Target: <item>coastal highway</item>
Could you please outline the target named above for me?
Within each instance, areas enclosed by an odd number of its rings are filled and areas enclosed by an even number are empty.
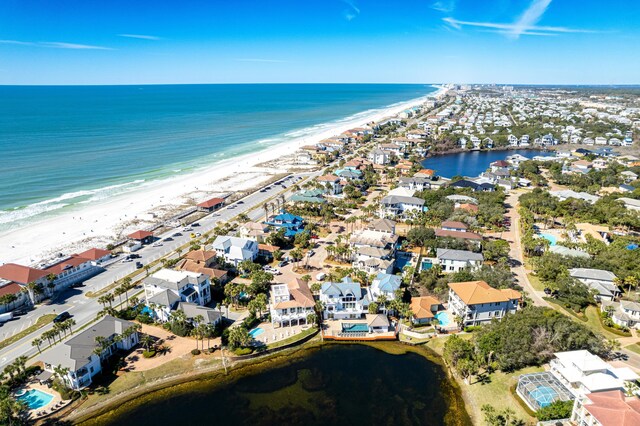
[[[136,271],[135,261],[139,261],[146,265],[162,257],[172,254],[177,248],[186,244],[191,240],[190,236],[191,232],[203,234],[214,229],[219,222],[226,222],[245,212],[251,220],[260,220],[264,214],[262,207],[263,203],[282,193],[287,200],[293,194],[292,185],[320,175],[320,171],[293,174],[280,180],[284,185],[268,185],[221,209],[198,220],[198,226],[189,231],[183,232],[183,227],[179,227],[157,236],[160,244],[146,246],[136,252],[142,257],[130,262],[122,263],[121,259],[117,258],[107,266],[105,271],[84,282],[84,287],[70,289],[60,292],[48,304],[42,304],[27,314],[0,326],[0,342],[33,325],[41,315],[68,311],[76,322],[76,329],[95,319],[98,312],[103,308],[96,298],[86,297],[84,293],[91,291],[97,291]],[[37,349],[30,343],[43,332],[52,328],[53,323],[39,329],[0,351],[0,370],[20,355],[32,356],[39,354]],[[142,279],[146,273],[144,269],[139,269],[133,280]],[[129,296],[141,291],[139,289],[130,291]],[[120,299],[116,298],[114,305],[119,303]],[[163,242],[167,237],[173,240]],[[183,234],[178,236],[172,236],[177,233]],[[46,340],[43,346],[47,345]]]

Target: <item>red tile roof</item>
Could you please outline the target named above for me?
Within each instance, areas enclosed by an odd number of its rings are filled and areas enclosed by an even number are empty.
[[[197,205],[198,207],[207,208],[211,208],[224,203],[225,200],[222,198],[213,198],[208,200],[207,200]]]
[[[137,240],[141,240],[153,236],[153,232],[152,232],[141,230],[132,233],[127,236],[131,239]]]
[[[102,249],[94,248],[93,248],[78,254],[78,256],[86,259],[95,261],[111,254],[111,251]]]
[[[27,284],[42,278],[48,274],[46,271],[12,263],[9,263],[4,265],[0,266],[0,278],[22,284]]]
[[[0,288],[0,296],[3,296],[9,294],[17,294],[21,291],[22,287],[18,284],[13,282],[1,287]]]
[[[64,270],[73,268],[78,266],[89,261],[89,259],[83,258],[77,255],[73,255],[68,259],[64,260],[44,270],[48,274],[52,273],[57,275],[63,272]]]
[[[602,426],[635,426],[640,425],[640,399],[633,397],[626,398],[623,392],[618,390],[611,391],[595,392],[587,395],[587,398],[593,403],[584,405],[585,410],[589,412]]]
[[[447,228],[464,229],[468,229],[468,227],[465,223],[458,221],[443,221],[441,225],[442,228]]]

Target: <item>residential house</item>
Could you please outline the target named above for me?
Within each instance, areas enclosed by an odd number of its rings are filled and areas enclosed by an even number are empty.
[[[426,211],[425,202],[423,199],[415,197],[399,196],[386,196],[381,200],[380,207],[380,217],[409,217],[411,211],[416,213]]]
[[[467,282],[449,283],[449,301],[448,306],[450,311],[456,316],[462,318],[463,326],[474,326],[489,322],[494,319],[500,319],[509,313],[515,313],[519,307],[522,297],[520,293],[511,289],[495,289],[491,287],[484,281]]]
[[[444,221],[441,225],[441,229],[451,231],[456,231],[463,232],[467,231],[468,227],[465,223],[457,221]]]
[[[624,171],[620,173],[626,184],[627,183],[628,183],[638,179],[638,175],[635,173],[631,171]]]
[[[601,197],[584,192],[577,192],[573,190],[557,190],[555,191],[549,191],[550,195],[554,197],[559,199],[560,201],[564,201],[571,198],[578,199],[585,201],[593,205]]]
[[[388,152],[380,149],[376,148],[369,153],[368,158],[373,164],[384,165],[389,164],[390,160]]]
[[[370,287],[371,300],[376,301],[379,297],[383,296],[386,301],[396,300],[396,291],[401,288],[402,278],[397,275],[393,275],[386,273],[378,273]]]
[[[406,188],[415,191],[422,191],[427,190],[431,188],[431,182],[432,182],[431,178],[421,177],[412,177],[399,177],[399,187]]]
[[[167,321],[171,311],[176,309],[176,303],[185,302],[196,304],[202,306],[208,304],[211,300],[210,277],[203,273],[198,273],[186,271],[176,271],[168,269],[161,269],[143,280],[146,301],[149,306],[157,306],[155,310],[156,316],[160,321]]]
[[[329,194],[333,195],[337,195],[342,193],[344,186],[342,185],[340,177],[333,175],[324,175],[317,178],[316,181],[323,185],[326,189],[330,191]]]
[[[258,254],[258,244],[256,240],[226,236],[218,236],[214,241],[211,247],[211,249],[217,252],[218,257],[224,258],[226,262],[236,267],[243,261],[247,260],[254,261]]]
[[[92,378],[102,371],[102,361],[107,359],[119,351],[130,351],[139,341],[138,332],[133,329],[133,323],[107,315],[101,319],[67,340],[56,345],[38,357],[44,366],[44,373],[39,377],[47,379],[53,375],[58,367],[65,369],[66,373],[62,378],[66,385],[75,390],[83,389],[92,383]],[[105,339],[106,344],[98,355],[96,351],[98,347],[97,338]]]
[[[270,311],[272,324],[277,325],[281,327],[307,324],[307,319],[310,314],[314,314],[315,301],[307,283],[300,279],[296,278],[286,284],[275,284],[271,286],[271,293]]]
[[[264,223],[256,222],[244,222],[239,228],[239,234],[241,238],[255,240],[260,243],[264,242],[269,233],[269,225]]]
[[[326,282],[322,284],[319,299],[323,304],[324,308],[323,314],[325,319],[333,319],[362,318],[368,311],[368,306],[370,302],[369,294],[366,289],[361,288],[359,283],[355,282],[350,277],[346,277],[340,282]]]
[[[428,324],[432,322],[435,317],[435,315],[438,311],[440,304],[438,300],[430,296],[425,296],[421,297],[412,297],[410,306],[413,313],[412,323],[417,324]]]
[[[636,396],[626,396],[624,392],[620,390],[610,390],[591,393],[575,400],[571,416],[571,423],[576,425],[585,426],[634,426],[640,424],[640,399]]]
[[[625,390],[625,382],[632,382],[640,377],[627,367],[618,368],[614,367],[597,356],[592,354],[586,350],[578,350],[554,353],[555,358],[550,361],[550,371],[574,396],[579,397],[594,392],[616,390]]]
[[[630,328],[640,328],[640,303],[627,300],[622,300],[619,302],[615,302],[603,300],[601,304],[601,310],[604,312],[608,312],[611,316],[612,321],[619,326]]]
[[[578,280],[588,287],[596,292],[595,298],[598,300],[607,300],[611,301],[618,297],[621,293],[619,287],[613,282],[616,280],[616,276],[612,272],[604,270],[584,268],[574,268],[569,270],[570,276]]]
[[[630,210],[636,211],[640,211],[640,200],[625,197],[621,197],[616,200],[624,203],[625,207]]]
[[[324,204],[328,201],[324,198],[324,194],[328,191],[326,189],[314,188],[315,189],[302,190],[292,195],[290,201],[294,204],[303,203],[320,204]]]
[[[490,192],[495,190],[495,185],[487,182],[485,183],[477,183],[473,181],[466,179],[462,179],[455,182],[449,184],[450,187],[457,188],[470,188],[474,191],[479,192]]]
[[[484,260],[482,253],[475,253],[470,251],[439,248],[436,249],[438,265],[440,264],[443,272],[447,273],[452,272],[457,272],[465,268],[472,270],[480,268]]]
[[[285,231],[284,236],[288,238],[292,238],[299,233],[304,232],[304,219],[301,217],[284,211],[277,215],[272,217],[264,223],[276,229],[276,231],[283,228]]]

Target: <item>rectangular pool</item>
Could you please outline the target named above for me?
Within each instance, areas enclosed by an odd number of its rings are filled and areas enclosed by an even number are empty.
[[[344,323],[346,324],[342,324],[342,331],[345,332],[368,332],[368,325],[366,324],[362,324],[358,323],[354,324]]]

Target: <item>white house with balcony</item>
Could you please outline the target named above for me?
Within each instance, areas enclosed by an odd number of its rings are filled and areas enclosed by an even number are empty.
[[[456,272],[466,268],[473,270],[477,269],[481,267],[484,259],[482,254],[464,250],[458,250],[441,248],[437,248],[436,253],[437,262],[441,267],[443,272],[447,273]]]
[[[214,241],[211,247],[211,249],[217,252],[218,257],[224,258],[226,262],[237,267],[240,262],[247,260],[253,261],[257,258],[259,249],[257,240],[225,236],[218,236]]]
[[[202,306],[207,304],[211,301],[210,278],[208,274],[185,271],[176,271],[168,269],[162,269],[143,280],[146,301],[148,306],[155,306],[154,310],[157,317],[160,321],[168,321],[170,313],[177,308],[177,305],[182,302]]]
[[[315,301],[307,283],[297,278],[286,284],[275,284],[271,286],[271,290],[270,311],[272,324],[282,327],[307,324],[307,317],[314,312]]]
[[[425,200],[415,197],[410,196],[388,195],[380,201],[380,211],[379,213],[381,217],[388,217],[392,218],[397,217],[408,217],[413,213],[418,213],[426,211],[425,205]]]
[[[640,329],[640,303],[627,300],[622,300],[618,302],[603,300],[601,303],[601,309],[603,312],[607,312],[614,323],[622,327],[633,328]]]
[[[326,282],[322,284],[319,300],[323,303],[324,309],[323,315],[325,319],[353,319],[362,318],[368,311],[368,306],[371,302],[367,290],[360,287],[360,283],[354,282],[350,277],[346,277],[340,282]]]
[[[614,367],[597,356],[586,350],[578,350],[574,351],[559,352],[554,354],[555,358],[550,361],[550,372],[562,383],[577,397],[595,392],[625,389],[625,383],[637,381],[639,376],[627,367]]]
[[[55,374],[58,367],[66,372],[61,379],[73,390],[80,390],[90,385],[94,376],[101,372],[102,362],[118,351],[130,351],[139,341],[138,333],[133,327],[134,323],[107,315],[100,320],[74,336],[63,342],[59,343],[49,350],[41,354],[39,360],[44,364],[44,371],[37,377],[41,380],[48,380]],[[98,345],[96,338],[104,339],[107,344],[98,356],[95,352]]]
[[[489,322],[494,319],[502,319],[507,313],[515,313],[519,307],[522,297],[520,293],[511,289],[496,289],[491,287],[484,281],[449,283],[449,291],[448,308],[454,315],[462,318],[463,322],[463,326],[474,326]]]

